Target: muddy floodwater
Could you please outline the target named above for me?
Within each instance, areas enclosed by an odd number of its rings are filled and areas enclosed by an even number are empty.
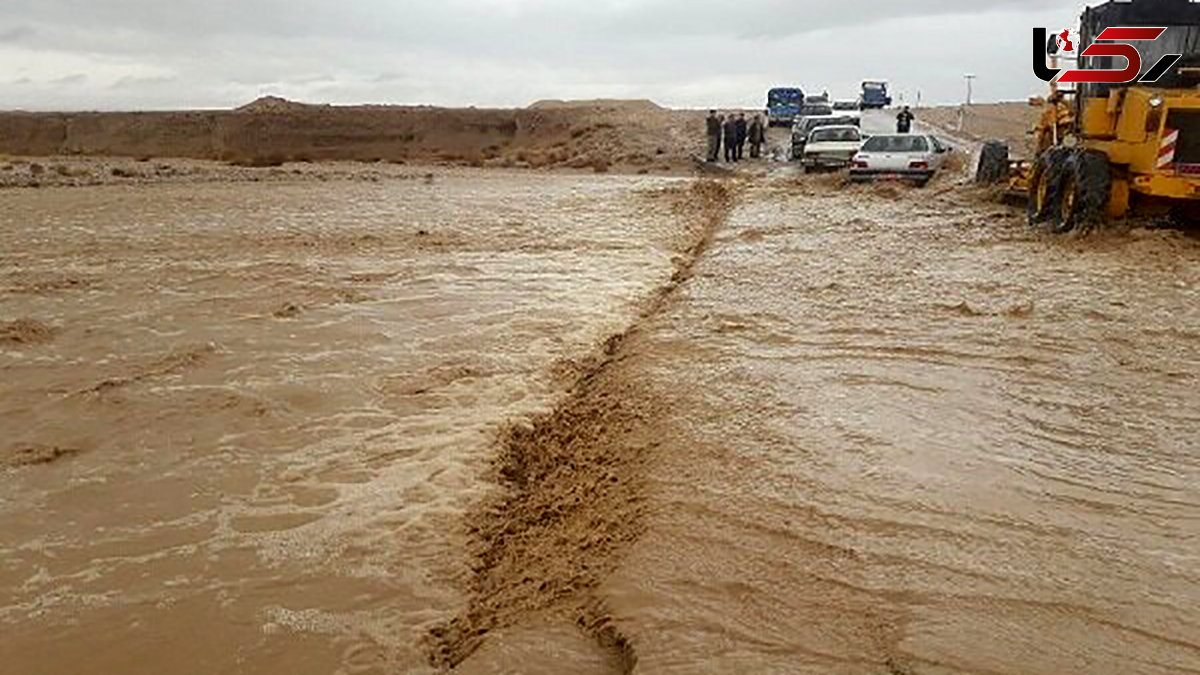
[[[401,672],[428,662],[418,642],[426,626],[462,604],[454,579],[463,573],[461,518],[464,508],[483,492],[489,444],[499,423],[548,406],[572,359],[632,320],[641,299],[670,276],[678,225],[667,208],[638,195],[671,181],[477,174],[369,183],[166,186],[6,192],[0,195],[0,316],[45,330],[7,328],[0,349],[0,629],[0,671],[7,673],[266,673]]]
[[[749,190],[673,306],[649,326],[637,352],[653,391],[669,401],[663,443],[650,469],[649,529],[607,591],[647,673],[864,673],[1159,674],[1200,672],[1200,244],[1178,232],[1142,230],[1080,241],[1035,237],[1016,214],[984,202],[884,187],[847,197],[840,191]]]
[[[716,184],[669,178],[441,170],[366,181],[178,184],[0,191],[0,673],[142,673],[488,673],[1137,674],[1200,673],[1200,239],[1183,231],[1134,229],[1077,239],[1033,234],[1016,212],[948,182],[925,189],[842,186],[834,177],[759,176]]]

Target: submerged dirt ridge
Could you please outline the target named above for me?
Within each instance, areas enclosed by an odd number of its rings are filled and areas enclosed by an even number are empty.
[[[672,211],[687,224],[690,243],[678,258],[670,281],[652,293],[637,321],[624,331],[611,337],[577,369],[581,373],[558,407],[527,422],[512,423],[500,433],[493,477],[503,490],[477,506],[467,520],[472,544],[473,574],[469,582],[469,604],[456,618],[429,631],[430,663],[452,669],[474,654],[491,631],[511,627],[537,614],[566,615],[580,630],[597,640],[614,671],[632,673],[637,660],[634,646],[614,623],[604,600],[595,593],[602,582],[616,567],[624,551],[644,533],[644,464],[657,443],[645,430],[656,416],[655,401],[623,368],[643,321],[660,314],[691,272],[732,209],[734,197],[727,183],[700,180],[686,189],[669,189],[658,194],[672,201]]]

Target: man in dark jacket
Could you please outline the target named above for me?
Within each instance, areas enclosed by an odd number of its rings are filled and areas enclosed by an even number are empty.
[[[707,162],[718,162],[721,143],[722,129],[722,119],[717,114],[715,110],[710,110],[708,117],[706,118],[707,138]]]
[[[912,124],[915,117],[908,106],[904,106],[902,110],[897,117],[897,132],[903,134],[910,133]]]
[[[748,133],[748,140],[750,144],[750,154],[751,158],[759,158],[761,154],[761,150],[766,141],[765,128],[762,121],[761,116],[756,114],[750,123]]]
[[[737,162],[737,126],[736,117],[731,113],[726,118],[724,124],[725,162]]]
[[[736,138],[737,142],[736,149],[736,159],[739,161],[744,158],[744,150],[748,135],[748,127],[744,113],[739,113],[736,122]]]

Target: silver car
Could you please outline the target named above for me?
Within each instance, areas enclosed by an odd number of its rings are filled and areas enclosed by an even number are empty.
[[[876,135],[867,140],[853,159],[850,171],[851,180],[866,181],[884,178],[907,180],[923,186],[941,169],[952,149],[935,136],[914,134]]]

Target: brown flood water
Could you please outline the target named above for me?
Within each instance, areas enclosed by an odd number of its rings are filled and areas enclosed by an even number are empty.
[[[643,298],[670,276],[680,228],[665,205],[637,193],[673,184],[667,179],[469,173],[381,183],[240,184],[11,191],[0,194],[0,320],[29,319],[25,329],[6,324],[0,359],[0,673],[264,673],[405,672],[429,669],[420,639],[429,626],[462,605],[462,511],[486,491],[485,470],[495,429],[502,421],[550,406],[570,361],[631,321]]]
[[[644,328],[634,365],[669,412],[654,424],[667,432],[649,470],[648,530],[604,590],[616,621],[633,644],[643,673],[1163,674],[1200,672],[1200,241],[1170,231],[1137,231],[1080,241],[1037,237],[1009,210],[930,190],[856,189],[849,198],[818,183],[808,194],[765,188],[749,191],[668,311]]]
[[[1011,211],[944,190],[838,189],[823,178],[742,185],[705,246],[689,209],[646,193],[676,180],[471,172],[376,184],[200,185],[0,193],[0,320],[32,319],[0,333],[0,673],[422,673],[449,662],[465,673],[1154,674],[1200,672],[1200,241],[1173,231],[1136,231],[1079,240],[1035,237]],[[499,492],[487,467],[497,459],[514,487]],[[555,411],[499,436],[505,420]]]

